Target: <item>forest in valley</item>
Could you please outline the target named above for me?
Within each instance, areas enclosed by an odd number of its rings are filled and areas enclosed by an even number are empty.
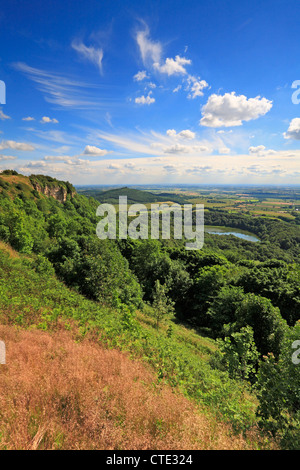
[[[208,207],[205,211],[205,225],[224,226],[247,231],[256,235],[260,240],[257,244],[232,236],[219,236],[206,233],[202,250],[186,250],[184,240],[100,240],[96,235],[98,199],[78,193],[71,184],[40,175],[24,176],[9,170],[0,174],[0,325],[15,325],[22,329],[55,330],[60,320],[70,327],[72,321],[77,322],[81,337],[93,335],[106,347],[125,351],[152,367],[157,381],[177,389],[194,402],[207,408],[219,420],[232,427],[234,433],[256,432],[251,445],[257,448],[278,446],[282,449],[300,449],[300,367],[296,346],[300,339],[300,219],[296,211],[292,218],[254,216],[246,211],[230,211],[221,207]],[[42,193],[45,187],[61,187],[65,198],[63,202]],[[0,449],[6,432],[7,424],[4,418],[0,423]],[[110,201],[116,202],[116,189]],[[157,195],[148,202],[161,199]]]

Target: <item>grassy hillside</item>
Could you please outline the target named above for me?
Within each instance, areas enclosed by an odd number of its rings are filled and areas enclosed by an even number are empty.
[[[3,192],[13,198],[17,197],[21,197],[25,199],[34,199],[42,197],[42,192],[37,190],[37,187],[42,190],[46,187],[50,188],[62,188],[69,194],[75,194],[75,188],[68,182],[64,182],[48,176],[40,175],[31,175],[29,178],[12,170],[5,170],[0,175],[0,191]]]
[[[7,366],[1,374],[0,391],[2,410],[0,433],[0,449],[48,450],[71,449],[75,450],[82,449],[109,450],[124,449],[137,450],[174,449],[251,449],[252,445],[239,435],[233,435],[229,427],[224,425],[220,427],[218,422],[202,412],[182,395],[165,385],[157,385],[153,374],[150,369],[117,350],[106,349],[96,342],[87,339],[75,342],[71,334],[62,329],[52,334],[39,331],[18,330],[5,326],[0,326],[0,336],[5,337],[9,353]]]
[[[150,319],[138,314],[136,318],[126,312],[106,309],[68,289],[52,275],[39,272],[34,258],[19,255],[3,243],[0,247],[0,335],[7,348],[7,365],[0,368],[0,394],[4,411],[0,426],[0,448],[51,448],[144,449],[247,449],[274,446],[270,441],[263,441],[255,429],[255,398],[242,386],[210,368],[207,361],[216,347],[214,343],[180,327],[175,327],[171,336],[164,331],[157,331]],[[232,430],[231,424],[246,431],[247,438]]]

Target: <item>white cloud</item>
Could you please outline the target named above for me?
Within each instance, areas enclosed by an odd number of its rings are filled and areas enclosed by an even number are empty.
[[[168,173],[174,174],[178,173],[178,168],[174,165],[167,165],[163,166],[164,171]]]
[[[45,156],[44,159],[45,161],[56,162],[64,161],[70,158],[71,157],[65,156],[67,155],[62,156],[56,155],[58,156]]]
[[[115,164],[112,164],[108,165],[106,169],[111,170],[119,170],[120,168],[120,166]]]
[[[203,116],[199,123],[203,126],[212,127],[230,127],[242,125],[242,121],[250,121],[266,114],[272,107],[272,101],[270,101],[265,98],[258,97],[249,99],[243,95],[236,96],[235,91],[231,93],[226,93],[223,95],[218,95],[214,94],[210,96],[206,104],[202,108],[202,114]]]
[[[203,90],[209,86],[207,82],[204,80],[200,80],[200,78],[197,78],[193,76],[189,75],[190,76],[186,79],[188,84],[186,90],[190,92],[188,95],[188,98],[193,99],[197,97],[202,96],[204,95]]]
[[[177,93],[182,87],[182,85],[180,84],[175,88],[173,89],[173,93]]]
[[[300,140],[300,118],[294,118],[290,123],[288,130],[283,134],[285,139]]]
[[[230,153],[230,149],[229,148],[224,146],[225,147],[220,147],[218,150],[219,154],[228,154]]]
[[[0,120],[4,120],[11,119],[11,117],[7,115],[4,114],[1,108],[0,111]]]
[[[24,121],[33,121],[36,119],[30,116],[27,117],[21,119]]]
[[[255,155],[258,156],[266,156],[275,155],[278,153],[274,150],[270,149],[268,151],[264,145],[260,145],[258,146],[253,146],[249,147],[249,154]]]
[[[94,156],[104,156],[109,153],[108,152],[108,151],[104,149],[101,149],[95,146],[87,145],[84,150],[83,154],[85,155]]]
[[[189,65],[191,64],[191,60],[185,58],[178,55],[176,55],[175,60],[172,58],[168,58],[166,59],[164,64],[162,66],[158,61],[153,64],[154,68],[160,72],[161,73],[167,74],[169,76],[177,74],[187,74],[186,70],[185,65]]]
[[[160,42],[155,42],[149,39],[149,28],[145,25],[144,31],[137,32],[136,39],[137,43],[139,47],[142,59],[144,64],[146,64],[160,62],[162,51],[162,47]]]
[[[145,104],[149,105],[155,102],[155,98],[154,98],[150,96],[151,92],[146,97],[143,95],[139,97],[135,98],[135,103],[145,105]]]
[[[166,131],[166,134],[171,137],[176,137],[177,133],[176,134],[176,130],[172,129],[170,129]]]
[[[31,151],[35,150],[35,147],[29,144],[16,142],[17,141],[7,140],[2,140],[2,142],[0,144],[0,150],[6,149],[10,148],[9,149],[24,151]]]
[[[168,154],[176,154],[189,153],[191,152],[191,148],[187,146],[176,143],[176,144],[173,145],[168,147],[165,147],[163,151]]]
[[[186,173],[191,174],[202,174],[211,171],[213,168],[210,166],[205,165],[201,166],[194,166],[191,168],[186,170]]]
[[[29,162],[27,166],[29,167],[27,168],[43,168],[47,166],[47,164],[43,161],[32,161],[30,162]]]
[[[174,129],[170,129],[168,130],[167,130],[166,134],[171,137],[177,137],[187,139],[194,139],[196,134],[188,129],[180,131],[177,135],[176,131]]]
[[[98,49],[92,46],[88,47],[83,42],[77,41],[73,41],[71,45],[73,49],[77,51],[84,59],[89,61],[93,63],[93,64],[97,66],[101,74],[103,73],[102,61],[103,59],[103,50],[102,48],[98,48]]]
[[[249,153],[254,154],[260,153],[261,152],[265,150],[266,148],[265,146],[261,145],[257,146],[253,146],[249,147]]]
[[[140,71],[136,74],[135,74],[133,78],[134,78],[135,81],[141,81],[147,78],[150,78],[147,76],[147,72],[144,70],[145,71]]]
[[[0,161],[13,160],[14,160],[18,157],[12,156],[2,155],[1,153],[0,157]]]
[[[42,118],[40,122],[43,123],[56,123],[60,122],[58,120],[54,118],[52,119],[46,116],[42,117]]]
[[[99,109],[103,107],[103,103],[93,92],[94,89],[98,89],[100,85],[96,85],[71,78],[68,76],[31,67],[25,63],[18,62],[13,64],[13,66],[16,70],[25,74],[28,78],[36,83],[39,90],[45,94],[45,100],[50,103],[66,108],[79,109],[88,109],[95,108]],[[107,101],[105,105],[107,107]]]

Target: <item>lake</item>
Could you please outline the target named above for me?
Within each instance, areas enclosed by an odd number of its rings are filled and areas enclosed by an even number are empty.
[[[252,242],[260,242],[260,240],[258,237],[251,233],[246,231],[234,228],[229,227],[217,226],[211,226],[205,225],[204,231],[207,233],[218,235],[232,235],[239,238]]]

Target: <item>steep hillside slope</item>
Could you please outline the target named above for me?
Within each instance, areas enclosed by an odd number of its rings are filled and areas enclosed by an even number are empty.
[[[69,290],[46,272],[40,273],[33,259],[18,255],[3,243],[0,248],[0,339],[5,342],[7,352],[6,365],[0,366],[0,399],[2,412],[0,426],[0,449],[152,449],[250,449],[275,447],[271,441],[262,441],[254,426],[243,436],[215,415],[208,407],[189,400],[176,384],[175,355],[182,357],[186,367],[191,369],[193,355],[205,374],[205,358],[209,352],[208,345],[187,332],[182,343],[184,331],[178,329],[172,341],[165,339],[163,333],[158,334],[149,322],[141,326],[133,319],[124,314],[107,310]],[[242,407],[241,400],[245,402],[245,418],[249,420],[249,398],[243,397],[243,391],[237,396],[238,391],[233,382],[223,382],[222,395],[231,393],[230,406],[234,406],[236,394],[236,406]],[[205,396],[204,390],[208,385],[209,375],[202,385],[204,402]],[[211,393],[216,384],[211,381]],[[186,380],[181,373],[181,381]],[[215,389],[216,394],[220,384]]]

